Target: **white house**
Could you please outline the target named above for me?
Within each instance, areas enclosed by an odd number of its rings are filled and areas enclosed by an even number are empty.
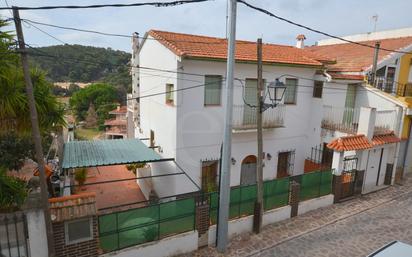
[[[263,44],[263,78],[268,83],[278,78],[285,83],[287,88],[282,104],[275,108],[266,110],[263,116],[264,180],[301,174],[306,170],[305,161],[313,151],[314,146],[330,144],[335,153],[327,155],[325,150],[321,161],[341,173],[344,169],[344,157],[358,158],[356,169],[363,169],[371,176],[380,176],[380,171],[386,170],[387,163],[396,168],[397,141],[384,141],[378,145],[372,145],[373,137],[376,133],[396,139],[399,132],[399,110],[397,103],[377,94],[372,90],[353,90],[361,85],[359,78],[333,76],[327,73],[327,65],[333,63],[331,59],[297,47],[272,44]],[[193,180],[205,190],[212,190],[217,187],[220,150],[223,135],[224,97],[224,80],[226,68],[227,39],[150,30],[140,44],[134,39],[134,53],[132,63],[140,68],[133,69],[133,94],[141,97],[133,117],[139,117],[134,135],[140,138],[151,139],[144,141],[157,149],[165,157],[173,157],[182,169],[186,171]],[[233,115],[231,186],[254,183],[257,151],[255,109],[248,106],[256,104],[256,43],[247,41],[236,41],[235,85]],[[152,178],[156,193],[160,196],[190,192],[194,189],[187,181],[177,176]],[[359,149],[332,147],[334,141],[346,136],[361,133],[370,145]],[[174,172],[176,167],[158,163],[152,163],[152,175]],[[370,152],[385,149],[384,157],[376,158]],[[364,192],[380,188],[380,180],[377,186],[367,185]]]

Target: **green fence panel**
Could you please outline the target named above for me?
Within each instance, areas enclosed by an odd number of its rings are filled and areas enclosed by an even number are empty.
[[[217,214],[218,204],[219,198],[218,200],[219,194],[216,192],[214,192],[210,194],[209,203],[209,210],[210,220],[211,224],[216,224],[217,222]]]
[[[300,190],[300,199],[301,201],[310,199],[315,198],[319,196],[319,192],[321,180],[321,176],[320,172],[314,172],[310,173],[306,173],[302,175],[301,185]]]
[[[156,240],[159,238],[158,231],[158,224],[152,224],[154,225],[149,225],[142,227],[131,229],[127,229],[120,232],[119,233],[119,248],[124,248],[130,246],[136,245]]]
[[[108,214],[99,216],[99,233],[117,232],[117,216],[114,212],[114,214]]]
[[[240,187],[235,187],[230,190],[230,203],[229,214],[229,218],[232,219],[240,216],[239,210],[241,198],[240,197]]]
[[[264,182],[264,210],[268,210],[288,205],[289,199],[289,185],[290,181],[289,177],[285,177],[287,178],[283,178]]]
[[[108,252],[113,251],[119,249],[118,240],[118,233],[112,233],[114,234],[103,235],[99,235],[99,240],[101,249],[105,252]]]
[[[241,196],[240,203],[239,214],[240,216],[251,215],[254,213],[254,206],[256,201],[257,193],[257,186],[255,185],[250,185],[248,186],[242,186],[240,189],[240,198]]]
[[[332,192],[332,172],[330,171],[324,171],[323,173],[322,171],[321,178],[320,195],[321,196],[329,194]]]
[[[188,199],[178,200],[170,202],[160,204],[160,224],[159,233],[161,238],[166,236],[184,232],[194,229],[195,215],[195,201],[193,197]]]
[[[117,213],[118,229],[121,230],[127,229],[131,229],[155,223],[159,220],[159,214],[158,205],[151,206],[124,211]]]

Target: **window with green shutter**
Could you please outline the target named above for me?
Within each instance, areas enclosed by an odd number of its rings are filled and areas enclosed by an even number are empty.
[[[286,78],[285,82],[286,88],[285,94],[284,97],[284,103],[287,104],[296,104],[297,100],[297,90],[298,80],[294,78]]]
[[[218,75],[205,75],[204,97],[204,106],[216,105],[220,105],[221,103],[221,94],[222,76]]]

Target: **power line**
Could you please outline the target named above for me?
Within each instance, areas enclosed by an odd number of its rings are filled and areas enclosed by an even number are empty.
[[[306,26],[290,20],[277,15],[265,9],[258,7],[247,2],[243,0],[236,0],[240,3],[241,3],[250,8],[260,12],[277,19],[285,22],[305,29],[325,36],[340,40],[345,42],[362,46],[375,49],[375,46],[370,45],[350,40],[337,36]],[[412,53],[407,52],[405,51],[395,50],[384,48],[379,48],[379,50],[380,50],[405,54],[412,54]]]
[[[90,5],[80,6],[76,5],[56,6],[50,6],[28,7],[20,6],[4,7],[0,7],[0,10],[11,10],[14,8],[20,10],[41,10],[64,9],[91,9],[109,7],[121,8],[122,7],[137,7],[144,6],[163,7],[167,7],[187,4],[194,3],[206,2],[212,0],[177,0],[179,1],[163,2],[144,2],[140,3],[122,4],[108,4]]]

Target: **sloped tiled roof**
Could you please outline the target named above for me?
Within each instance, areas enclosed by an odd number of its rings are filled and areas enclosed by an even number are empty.
[[[109,126],[126,126],[127,122],[126,120],[118,119],[108,119],[110,120],[105,120],[104,125]]]
[[[341,152],[342,151],[349,151],[358,150],[369,149],[373,147],[373,146],[366,137],[365,135],[354,135],[356,136],[351,136],[341,137],[334,140],[330,142],[327,146],[329,148],[333,150]]]
[[[115,109],[109,112],[109,114],[126,114],[127,112],[127,106],[122,106],[120,107]]]
[[[338,73],[332,72],[328,72],[328,74],[332,76],[333,79],[350,80],[364,80],[364,76],[362,75],[350,74]]]
[[[210,59],[218,59],[225,60],[227,57],[227,40],[222,38],[178,33],[155,30],[151,30],[147,33],[157,40],[177,55],[182,57],[186,57]],[[274,63],[300,65],[322,66],[321,62],[317,60],[317,55],[305,50],[290,46],[271,44],[263,44],[263,62],[268,63]],[[254,42],[237,40],[235,57],[237,61],[253,62],[257,62],[257,56],[256,43]]]
[[[372,140],[372,144],[375,146],[386,144],[397,143],[401,141],[394,133],[395,132],[389,132],[389,133],[378,135],[373,136]]]
[[[318,46],[313,46],[304,48],[320,56],[328,57],[335,60],[336,64],[328,64],[328,71],[344,71],[361,72],[366,70],[372,65],[374,53],[374,48],[369,48],[364,46],[347,43],[341,43],[343,44],[338,44]],[[359,42],[371,46],[375,46],[376,41],[381,41],[381,48],[400,50],[412,44],[412,37],[401,37],[399,38],[394,38]],[[379,57],[378,62],[388,57],[392,53],[381,49],[379,52]]]

